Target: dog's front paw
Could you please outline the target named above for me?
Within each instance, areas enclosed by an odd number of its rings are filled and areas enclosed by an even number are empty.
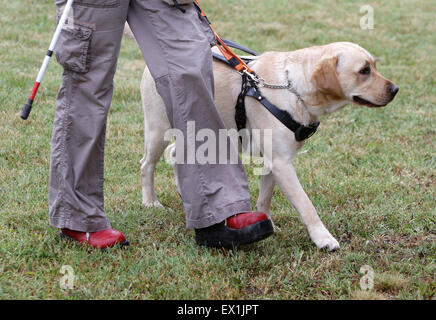
[[[323,225],[309,230],[309,233],[312,240],[316,245],[319,249],[327,248],[329,251],[333,251],[339,249],[340,247],[339,243],[338,242]]]

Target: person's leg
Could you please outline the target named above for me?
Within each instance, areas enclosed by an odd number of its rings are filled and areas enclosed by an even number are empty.
[[[214,85],[210,44],[206,36],[197,11],[193,5],[183,6],[185,13],[161,1],[132,0],[128,16],[129,24],[142,51],[148,66],[156,82],[157,90],[164,100],[172,127],[181,130],[185,137],[185,156],[187,156],[187,125],[189,121],[195,122],[195,133],[204,128],[212,130],[217,138],[219,137],[218,129],[226,129],[214,104],[213,95]],[[202,228],[218,223],[235,214],[251,210],[249,190],[246,175],[242,164],[194,164],[178,164],[177,170],[188,228]],[[203,143],[196,142],[195,150]]]
[[[55,51],[57,60],[64,68],[62,83],[57,98],[57,107],[55,115],[51,149],[49,203],[49,216],[51,225],[58,228],[90,233],[110,229],[110,224],[104,212],[103,189],[104,151],[106,123],[107,115],[112,97],[114,75],[128,9],[128,1],[110,0],[97,0],[95,1],[75,1],[73,8],[73,19],[70,18],[61,35]],[[56,1],[59,15],[66,1]]]
[[[165,102],[168,117],[173,128],[181,130],[184,136],[184,150],[177,149],[175,153],[183,151],[186,162],[190,148],[196,152],[204,142],[195,141],[195,137],[200,130],[206,129],[214,134],[218,143],[220,129],[225,129],[214,102],[214,84],[210,38],[197,10],[193,4],[183,6],[184,12],[161,1],[139,0],[131,0],[128,18],[129,24],[141,49],[151,73],[156,83],[156,87]],[[186,222],[187,228],[199,230],[203,229],[205,234],[212,235],[212,240],[219,244],[223,242],[219,238],[228,235],[227,230],[217,230],[216,226],[234,215],[251,211],[250,197],[245,169],[241,163],[234,164],[230,163],[230,139],[227,139],[228,148],[220,150],[217,142],[215,163],[200,164],[196,157],[193,163],[177,164],[177,171],[181,194],[186,214]],[[265,215],[250,215],[250,219],[245,219],[246,215],[236,220],[239,222],[244,221],[250,224],[267,219]],[[257,229],[239,242],[252,242],[262,238]],[[191,121],[195,125],[194,138],[188,135],[188,126]],[[226,164],[220,164],[220,152],[227,151]],[[229,237],[235,239],[247,230],[236,231],[237,237]],[[188,145],[193,139],[195,145]],[[238,225],[242,230],[243,223]],[[200,244],[199,237],[197,232],[197,240]],[[268,227],[268,232],[273,230]]]

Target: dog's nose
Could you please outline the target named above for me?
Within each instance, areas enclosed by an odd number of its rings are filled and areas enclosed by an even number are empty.
[[[395,97],[395,96],[398,92],[399,91],[399,87],[394,84],[391,84],[388,89],[388,92],[391,94],[392,98]]]

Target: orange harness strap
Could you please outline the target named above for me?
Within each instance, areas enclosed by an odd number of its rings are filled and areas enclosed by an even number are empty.
[[[227,46],[217,33],[215,29],[200,6],[198,1],[195,0],[195,4],[197,8],[201,13],[202,16],[206,19],[210,26],[217,40],[217,46],[225,58],[237,71],[241,73],[246,72],[254,76],[254,71],[250,69],[248,65],[236,54]]]

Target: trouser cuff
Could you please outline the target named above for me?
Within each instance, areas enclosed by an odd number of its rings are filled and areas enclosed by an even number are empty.
[[[211,214],[204,218],[198,220],[194,220],[186,219],[186,227],[189,229],[198,229],[208,227],[217,224],[238,213],[251,212],[252,210],[251,204],[249,200],[242,200],[244,201],[239,201],[220,208],[216,208],[213,214]]]
[[[102,221],[95,222],[91,224],[72,222],[74,221],[63,221],[62,219],[54,218],[50,218],[50,225],[56,228],[62,229],[64,228],[76,231],[83,232],[95,232],[110,229],[111,227],[109,220],[105,219],[99,219]]]

